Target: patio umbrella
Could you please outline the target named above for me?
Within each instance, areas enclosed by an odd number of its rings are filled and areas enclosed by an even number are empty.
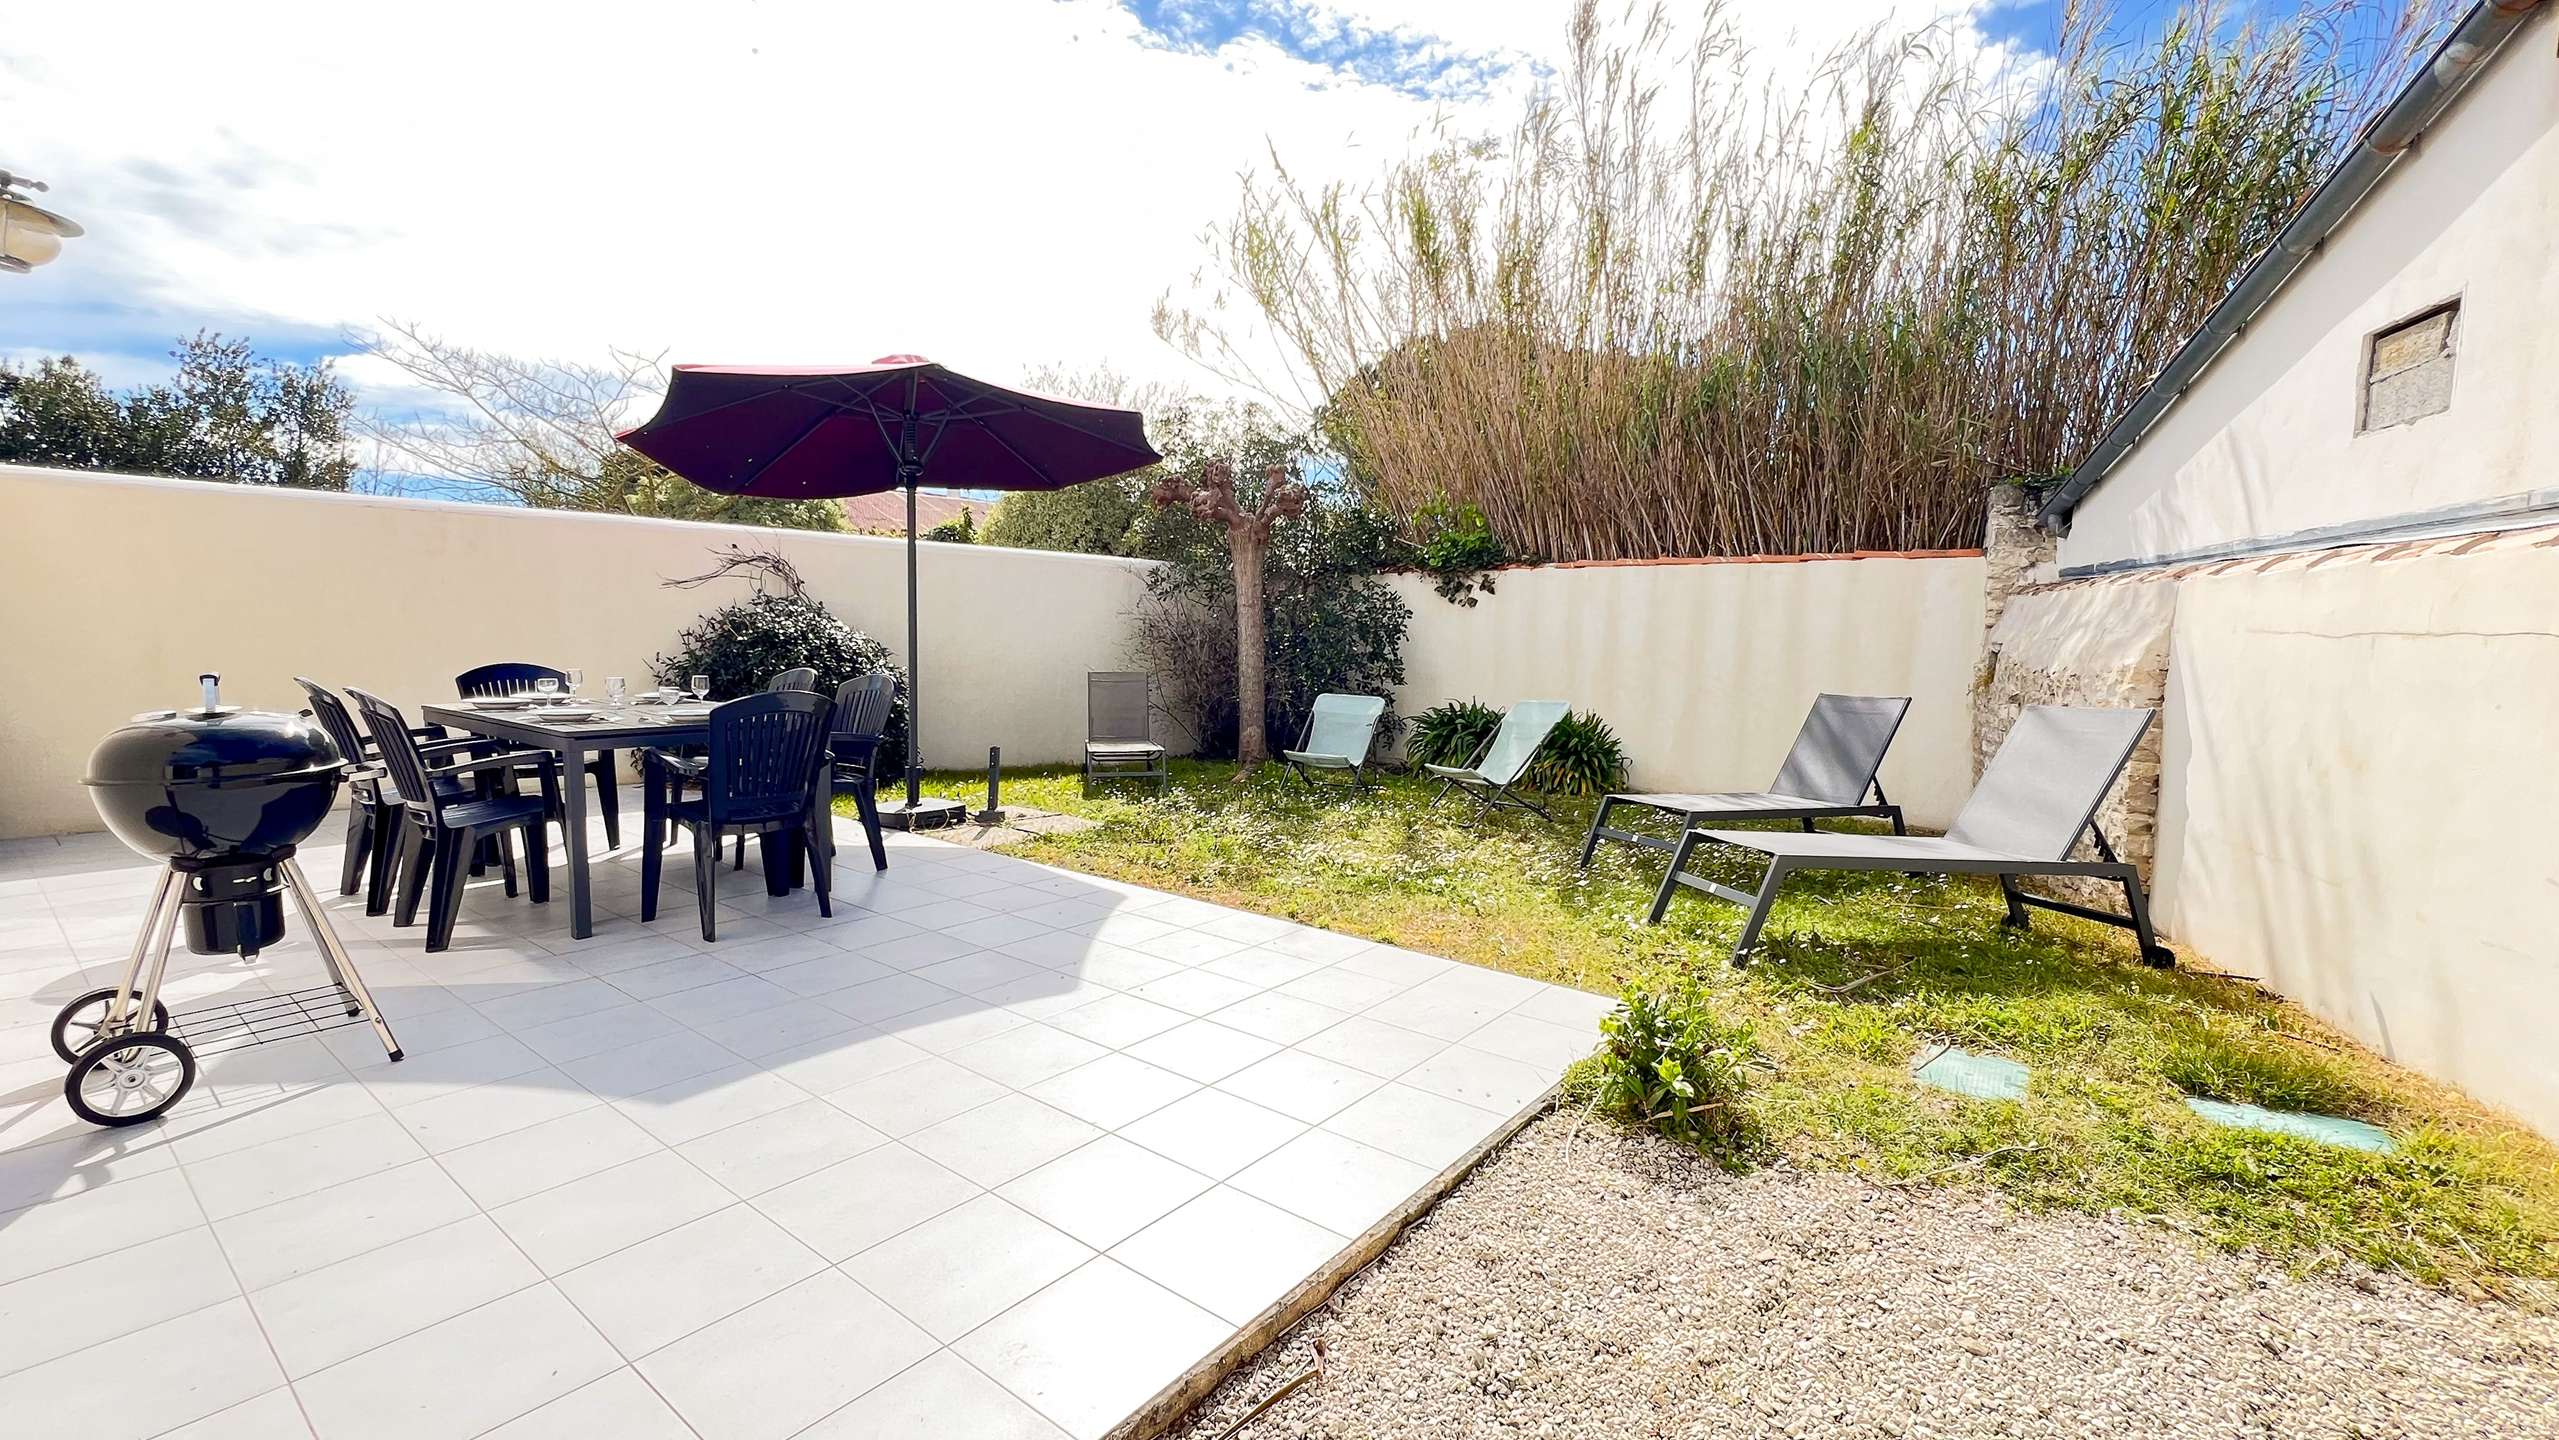
[[[940,482],[971,488],[1045,491],[1125,473],[1159,461],[1138,412],[1053,398],[976,380],[914,355],[891,355],[858,367],[676,366],[657,415],[618,438],[694,484],[722,493],[788,500],[843,498],[903,489],[907,497],[909,721],[905,804],[883,807],[885,817],[913,826],[958,818],[958,802],[924,803],[920,796],[920,671],[917,609],[916,490],[930,472]]]

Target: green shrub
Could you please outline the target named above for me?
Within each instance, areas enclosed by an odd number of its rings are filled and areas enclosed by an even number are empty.
[[[1500,723],[1501,711],[1473,700],[1443,702],[1424,711],[1413,719],[1406,755],[1413,764],[1466,765],[1481,751]]]
[[[979,535],[972,509],[964,507],[959,515],[930,527],[920,538],[928,541],[964,544],[977,543]]]
[[[1595,716],[1575,711],[1559,721],[1532,759],[1521,783],[1546,794],[1575,796],[1600,795],[1624,786],[1628,765],[1623,746],[1605,722]],[[1414,719],[1406,756],[1414,764],[1465,766],[1474,760],[1498,728],[1504,712],[1471,699],[1447,702],[1424,711]]]
[[[880,774],[903,769],[907,728],[905,678],[885,644],[845,625],[816,600],[792,594],[763,592],[705,615],[680,634],[674,653],[656,657],[652,663],[658,684],[683,686],[692,674],[708,674],[715,698],[729,699],[762,691],[775,673],[802,665],[816,670],[820,692],[830,695],[847,679],[882,669],[898,677],[899,686],[880,754]]]
[[[1413,517],[1414,555],[1421,567],[1434,576],[1435,591],[1446,601],[1469,608],[1478,604],[1477,593],[1494,594],[1496,584],[1487,572],[1510,558],[1480,507],[1437,502],[1420,508]]]
[[[1593,796],[1624,788],[1629,763],[1622,744],[1605,722],[1595,715],[1574,711],[1557,724],[1533,758],[1525,778],[1529,787],[1550,795]]]
[[[1599,1057],[1598,1092],[1602,1106],[1727,1163],[1740,1159],[1753,1132],[1743,1101],[1758,1049],[1748,1023],[1718,1018],[1703,987],[1690,980],[1660,990],[1629,986],[1620,1009],[1601,1021],[1605,1042]]]

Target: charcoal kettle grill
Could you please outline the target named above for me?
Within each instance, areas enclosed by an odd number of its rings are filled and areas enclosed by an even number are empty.
[[[133,850],[167,864],[118,983],[70,1000],[52,1022],[52,1048],[70,1067],[64,1094],[74,1113],[94,1124],[123,1127],[155,1119],[180,1101],[195,1081],[197,1057],[369,1022],[394,1062],[403,1055],[297,861],[295,849],[330,815],[348,763],[324,732],[299,715],[248,710],[220,703],[218,674],[201,674],[202,707],[144,713],[106,737],[92,754],[85,782],[107,828]],[[329,979],[322,985],[171,1011],[160,1000],[171,949],[181,923],[191,953],[252,959],[286,937],[284,898],[288,890],[314,936]]]

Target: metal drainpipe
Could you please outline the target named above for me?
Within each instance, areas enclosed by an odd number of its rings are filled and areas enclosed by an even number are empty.
[[[2049,533],[2067,534],[2071,511],[2185,391],[2408,152],[2480,69],[2546,0],[2484,0],[2469,12],[2395,101],[2369,124],[2348,156],[2294,216],[2188,342],[2176,352],[2129,409],[2111,427],[2040,510],[2037,523]]]

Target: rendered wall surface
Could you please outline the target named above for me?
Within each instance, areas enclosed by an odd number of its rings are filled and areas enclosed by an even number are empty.
[[[751,593],[744,580],[669,590],[660,582],[709,569],[714,550],[735,543],[783,551],[838,617],[905,651],[905,561],[903,541],[459,504],[301,493],[0,466],[0,672],[15,699],[0,709],[0,837],[94,830],[98,821],[79,782],[91,747],[136,712],[187,704],[199,670],[223,672],[226,699],[258,708],[302,709],[294,675],[369,689],[406,708],[450,696],[453,675],[478,663],[517,659],[581,669],[596,692],[609,674],[646,686],[651,660],[701,613]],[[1125,667],[1129,617],[1147,562],[931,543],[921,547],[923,750],[928,764],[982,766],[988,745],[1002,745],[1009,764],[1076,760],[1085,734],[1084,673]]]
[[[2559,786],[2552,741],[2559,708],[2559,538],[2549,530],[2513,536],[2220,569],[2178,585],[2162,764],[2156,892],[2161,924],[2216,968],[2257,976],[2381,1052],[2512,1110],[2545,1133],[2559,1134]]]
[[[1497,590],[1472,609],[1453,606],[1415,576],[1396,581],[1414,615],[1398,712],[1408,716],[1442,700],[1470,697],[1501,706],[1520,699],[1556,699],[1601,715],[1624,740],[1638,789],[1760,789],[1772,780],[1814,697],[1821,692],[1910,695],[1915,701],[1882,770],[1883,785],[1916,826],[1943,827],[1969,791],[1970,690],[1983,612],[1983,563],[1979,555],[1529,568],[1497,573]]]

